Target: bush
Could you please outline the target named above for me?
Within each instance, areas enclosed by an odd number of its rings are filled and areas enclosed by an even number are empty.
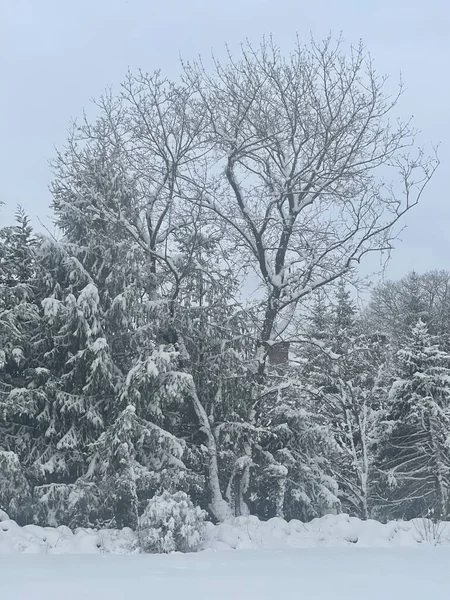
[[[165,491],[163,494],[154,496],[149,502],[139,521],[139,536],[141,548],[146,552],[153,553],[166,553],[174,551],[193,552],[198,549],[204,538],[205,527],[204,523],[206,512],[194,505],[186,493],[182,492],[170,493]]]

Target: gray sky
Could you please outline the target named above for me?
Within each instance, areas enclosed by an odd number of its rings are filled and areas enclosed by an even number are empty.
[[[0,96],[0,197],[6,204],[0,214],[0,224],[10,223],[17,203],[21,203],[34,220],[51,216],[48,186],[52,176],[47,162],[64,142],[70,119],[79,116],[92,97],[98,97],[106,86],[121,82],[128,68],[150,71],[159,68],[170,77],[179,73],[179,57],[192,58],[199,54],[209,54],[212,47],[219,56],[226,41],[232,48],[246,38],[256,42],[265,34],[272,33],[277,43],[287,50],[294,42],[296,32],[307,41],[311,32],[317,38],[342,32],[346,42],[357,42],[361,37],[372,54],[378,69],[396,80],[401,70],[407,89],[401,103],[401,116],[414,115],[423,141],[441,142],[441,165],[422,202],[406,219],[407,229],[402,235],[388,270],[388,276],[397,277],[412,269],[450,268],[450,205],[448,195],[448,173],[450,165],[449,66],[450,62],[450,5],[448,0],[273,0],[157,0],[0,0],[0,74],[2,81]]]

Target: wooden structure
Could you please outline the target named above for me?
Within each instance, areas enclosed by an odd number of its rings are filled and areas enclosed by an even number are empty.
[[[278,343],[271,344],[268,348],[268,360],[269,364],[274,365],[287,365],[289,362],[289,349],[290,345],[289,342],[276,342]]]

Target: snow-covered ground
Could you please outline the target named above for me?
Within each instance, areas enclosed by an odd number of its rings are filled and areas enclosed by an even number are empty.
[[[71,530],[66,527],[44,528],[31,525],[21,528],[3,513],[0,517],[0,600],[114,600],[118,599],[235,600],[293,599],[310,600],[412,600],[416,599],[449,600],[450,593],[450,524],[433,525],[428,521],[379,523],[374,521],[363,521],[343,515],[329,516],[306,523],[273,519],[264,523],[253,517],[236,519],[231,523],[215,526],[208,524],[205,551],[194,554],[146,555],[138,553],[136,535],[130,530]]]
[[[437,548],[433,547],[372,549],[351,547],[347,548],[330,548],[267,550],[250,550],[238,552],[205,552],[187,555],[143,555],[125,556],[111,555],[97,556],[3,555],[0,561],[0,600],[154,600],[284,600],[288,599],[311,600],[448,600],[450,596],[450,548]]]

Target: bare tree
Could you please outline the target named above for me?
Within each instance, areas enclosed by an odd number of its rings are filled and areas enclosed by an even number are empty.
[[[238,59],[230,55],[226,65],[215,60],[213,71],[207,71],[201,62],[185,65],[185,80],[196,89],[202,113],[208,117],[206,130],[217,167],[196,176],[197,193],[204,206],[217,214],[256,267],[265,290],[265,310],[260,332],[260,376],[264,371],[267,345],[274,341],[283,329],[282,317],[306,295],[350,272],[366,253],[391,250],[395,232],[395,226],[407,211],[417,204],[437,165],[437,157],[426,158],[421,150],[414,147],[414,131],[409,122],[392,124],[388,117],[393,113],[402,92],[402,86],[393,98],[384,91],[386,78],[378,76],[362,44],[345,55],[341,43],[328,39],[320,45],[312,42],[309,48],[298,43],[293,53],[285,59],[270,39],[256,48],[245,44]]]
[[[446,271],[430,271],[422,274],[412,272],[398,281],[385,281],[374,288],[369,305],[366,311],[367,326],[374,331],[386,333],[396,345],[407,339],[413,326],[421,319],[427,322],[430,332],[435,335],[443,335],[447,334],[450,305],[450,273]]]
[[[183,187],[190,162],[198,160],[204,152],[199,134],[203,121],[193,114],[192,90],[186,86],[179,86],[156,73],[152,75],[141,73],[135,76],[129,73],[118,94],[106,93],[96,103],[101,115],[91,124],[85,116],[82,123],[74,124],[65,152],[59,152],[55,167],[58,176],[53,191],[57,202],[64,202],[64,185],[73,183],[72,174],[81,174],[83,167],[91,174],[93,163],[96,169],[112,170],[117,178],[123,177],[132,191],[124,203],[107,201],[99,195],[88,209],[96,218],[119,224],[148,256],[150,273],[156,274],[158,265],[170,273],[172,283],[170,294],[173,300],[177,295],[180,282],[180,265],[176,265],[171,257],[173,253],[173,236],[194,220],[191,214],[187,221],[182,207]]]
[[[201,61],[184,65],[184,80],[197,91],[200,114],[208,116],[205,131],[214,158],[213,167],[193,172],[194,199],[217,215],[248,263],[254,266],[264,289],[263,314],[258,334],[256,379],[257,387],[264,383],[269,348],[286,330],[298,303],[312,292],[349,273],[369,252],[390,251],[396,234],[395,227],[407,211],[417,204],[438,163],[437,158],[426,158],[421,150],[414,147],[414,131],[409,122],[392,124],[388,116],[393,113],[402,92],[402,86],[393,98],[384,91],[386,78],[378,76],[362,44],[345,55],[340,39],[336,44],[330,38],[319,44],[313,41],[308,48],[298,43],[293,53],[285,59],[270,38],[257,47],[245,44],[238,58],[229,53],[226,64],[214,60],[213,70],[207,70]],[[240,493],[244,494],[248,487],[251,460],[242,460]],[[260,394],[256,391],[249,411],[249,420],[255,422]],[[249,442],[246,453],[248,459],[253,452]]]

